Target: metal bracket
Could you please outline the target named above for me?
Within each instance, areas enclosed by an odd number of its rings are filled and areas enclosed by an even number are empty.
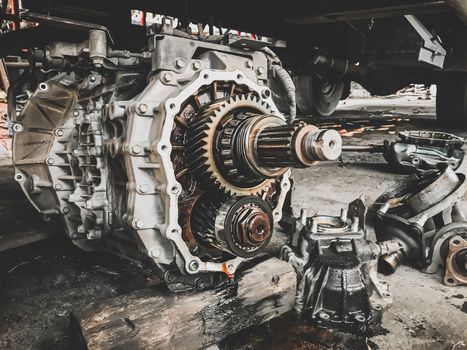
[[[412,26],[417,32],[424,41],[422,46],[420,49],[418,60],[438,67],[443,69],[446,55],[446,51],[442,45],[441,40],[439,36],[434,36],[421,22],[418,18],[412,15],[405,15],[405,17]]]

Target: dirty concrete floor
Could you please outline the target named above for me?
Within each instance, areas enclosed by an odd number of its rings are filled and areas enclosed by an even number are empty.
[[[62,240],[57,239],[38,243],[0,255],[0,349],[79,349],[78,344],[69,324],[69,312],[80,306],[157,283],[156,279],[136,266],[104,253],[84,253]],[[467,349],[467,287],[448,288],[441,284],[439,275],[425,275],[411,268],[403,267],[394,275],[389,277],[394,297],[394,305],[384,316],[384,333],[371,339],[379,349]],[[309,169],[293,172],[295,183],[294,209],[297,213],[301,207],[307,209],[309,216],[316,213],[335,215],[352,200],[364,194],[368,205],[389,186],[405,175],[395,173],[386,165],[380,154],[352,154],[343,155],[343,162],[319,164]],[[344,144],[379,144],[385,139],[392,140],[396,138],[396,132],[408,129],[438,129],[434,120],[434,101],[407,96],[397,98],[373,99],[351,99],[342,104],[335,116],[331,118],[312,120],[318,124],[347,129],[349,136],[344,136]],[[311,331],[305,325],[288,321],[287,316],[270,324],[247,330],[225,342],[221,348],[226,349],[313,349]],[[467,132],[451,131],[466,137]],[[466,172],[467,161],[459,171]],[[467,210],[467,196],[463,206]],[[342,348],[352,349],[351,344]]]

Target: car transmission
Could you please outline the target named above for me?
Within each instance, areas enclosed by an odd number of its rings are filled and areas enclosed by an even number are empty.
[[[161,25],[153,26],[149,34],[148,50],[136,53],[112,49],[109,35],[103,29],[91,29],[87,40],[79,43],[58,42],[31,50],[31,58],[44,66],[45,78],[34,87],[31,71],[26,71],[15,88],[25,91],[31,95],[25,105],[11,106],[18,111],[13,127],[15,131],[13,153],[16,179],[35,208],[45,215],[62,216],[69,239],[84,249],[103,249],[135,261],[149,259],[174,290],[209,286],[220,275],[233,275],[242,260],[263,253],[273,234],[274,224],[280,221],[285,197],[290,188],[289,169],[309,167],[317,161],[338,159],[341,151],[341,138],[337,132],[287,120],[273,101],[269,85],[271,66],[277,64],[259,41],[239,48],[224,37],[191,35],[175,28],[167,17]]]

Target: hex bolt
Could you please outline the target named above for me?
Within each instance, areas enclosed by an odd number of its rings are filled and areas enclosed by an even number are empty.
[[[142,193],[147,193],[149,190],[149,186],[146,184],[141,184],[143,185],[139,185],[139,191]]]
[[[252,67],[253,69],[254,64],[253,66],[253,61],[249,60],[248,59],[245,63],[245,65],[246,67],[251,69]]]
[[[62,137],[64,135],[64,131],[61,129],[57,129],[55,133],[57,135],[55,136]]]
[[[69,207],[65,207],[62,209],[62,213],[65,214],[69,213],[70,210]]]
[[[141,114],[145,114],[148,110],[149,109],[147,105],[143,103],[142,103],[138,105],[138,112]]]
[[[54,159],[49,157],[50,158],[47,158],[46,162],[48,163],[46,164],[53,165],[55,163]]]
[[[140,220],[136,220],[134,224],[134,226],[136,229],[140,229],[144,227],[144,223]]]
[[[200,70],[202,66],[201,62],[196,60],[196,62],[195,60],[192,64],[193,69],[196,71]]]
[[[182,59],[177,59],[175,62],[175,66],[179,69],[181,69],[185,67],[185,61]]]
[[[133,153],[137,154],[141,153],[142,149],[140,145],[133,145],[131,149]]]
[[[57,190],[61,190],[62,188],[62,184],[58,183],[54,185],[54,188]]]
[[[96,81],[96,77],[93,75],[91,75],[89,79],[91,82],[95,82]]]
[[[78,117],[80,113],[79,112],[78,110],[74,110],[73,112],[73,116],[76,117]]]
[[[196,271],[198,269],[199,265],[197,261],[196,260],[192,260],[189,264],[188,268],[189,268],[190,271]]]
[[[170,83],[172,81],[173,77],[172,73],[168,72],[164,72],[166,73],[163,73],[162,77],[162,81],[165,83]]]
[[[257,75],[260,75],[264,73],[265,71],[263,67],[262,66],[258,66],[260,67],[257,67],[256,71]]]

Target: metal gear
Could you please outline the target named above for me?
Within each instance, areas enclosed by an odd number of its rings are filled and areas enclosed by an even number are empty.
[[[190,165],[191,171],[196,179],[206,188],[216,187],[230,196],[246,196],[250,195],[255,196],[259,195],[273,184],[274,179],[251,179],[244,181],[241,186],[238,181],[231,181],[237,177],[233,164],[234,159],[232,159],[227,149],[222,149],[222,145],[216,144],[218,134],[232,118],[234,112],[262,114],[273,114],[270,107],[253,94],[247,95],[235,95],[223,100],[217,101],[209,105],[196,117],[191,121],[188,134],[188,138],[187,151],[190,155],[191,160]],[[215,151],[217,147],[221,149],[221,155],[225,156],[224,160],[218,158]],[[224,132],[228,132],[227,128]]]

